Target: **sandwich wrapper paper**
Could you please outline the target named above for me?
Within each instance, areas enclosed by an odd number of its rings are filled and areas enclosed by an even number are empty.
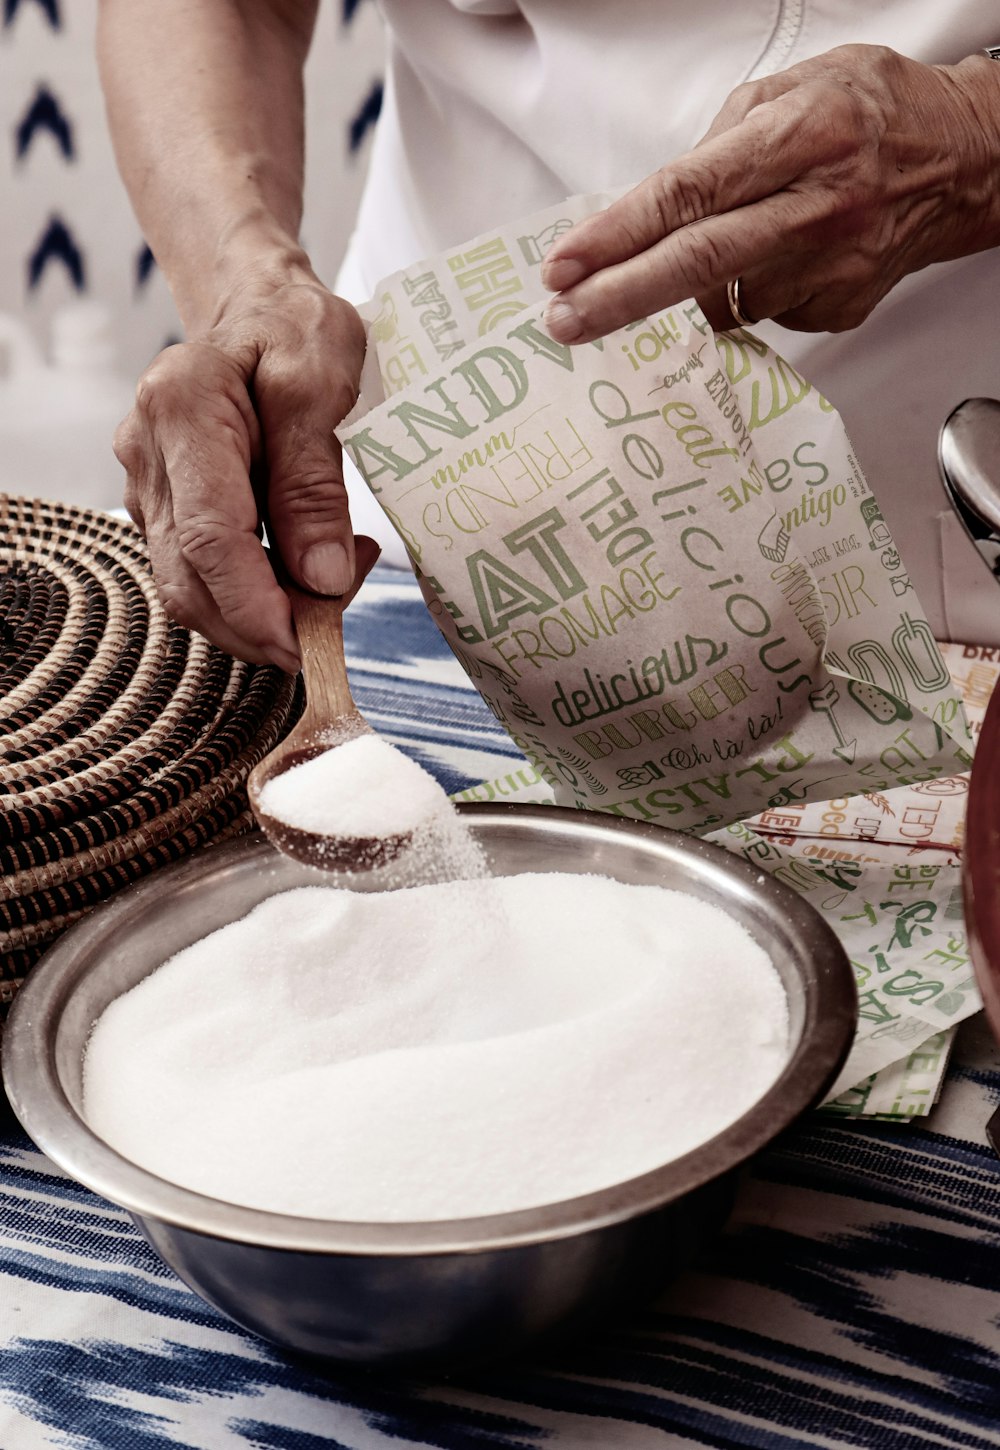
[[[394,274],[362,310],[369,341],[358,403],[337,434],[407,546],[429,610],[465,671],[523,756],[527,766],[459,798],[540,799],[649,821],[712,838],[800,890],[834,925],[854,964],[861,1001],[858,1040],[831,1096],[838,1111],[915,1115],[933,1102],[955,1023],[979,1007],[964,936],[954,842],[912,840],[933,850],[902,861],[870,832],[859,851],[808,852],[810,813],[889,820],[900,790],[929,823],[971,761],[972,736],[961,697],[835,409],[792,367],[748,330],[714,333],[694,301],[672,307],[597,341],[570,348],[551,340],[542,322],[541,259],[559,234],[613,197],[579,197]]]

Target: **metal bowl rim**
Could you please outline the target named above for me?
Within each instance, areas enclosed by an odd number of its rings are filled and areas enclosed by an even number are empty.
[[[14,1112],[38,1147],[76,1180],[141,1220],[149,1218],[195,1234],[253,1246],[305,1253],[393,1256],[468,1254],[517,1247],[589,1233],[660,1209],[740,1165],[824,1097],[848,1055],[856,1023],[856,993],[850,965],[839,939],[815,909],[795,891],[721,847],[654,824],[603,813],[551,806],[507,802],[460,804],[459,809],[472,823],[543,819],[552,830],[574,832],[581,827],[638,838],[669,860],[704,863],[752,890],[770,895],[794,937],[805,937],[825,982],[803,1025],[802,1035],[776,1082],[747,1112],[707,1142],[647,1173],[592,1193],[533,1208],[475,1218],[407,1223],[369,1223],[301,1218],[220,1201],[163,1179],[127,1159],[99,1138],[76,1112],[60,1082],[53,1051],[55,1031],[48,1032],[83,971],[72,972],[78,949],[104,934],[111,923],[135,910],[150,892],[198,879],[207,860],[220,867],[277,854],[264,837],[255,835],[207,847],[123,892],[69,929],[34,968],[16,996],[3,1037],[2,1074]]]

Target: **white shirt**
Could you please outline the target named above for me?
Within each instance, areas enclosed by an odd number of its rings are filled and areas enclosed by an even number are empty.
[[[388,84],[368,181],[341,286],[356,301],[371,295],[379,279],[421,258],[575,193],[619,188],[639,179],[696,144],[734,86],[847,42],[881,43],[917,59],[949,63],[1000,40],[1000,5],[988,0],[741,0],[520,0],[380,0],[389,29]],[[839,335],[794,333],[770,324],[756,328],[834,403],[842,415],[935,631],[944,638],[1000,644],[1000,594],[944,500],[936,463],[936,433],[952,408],[969,396],[1000,396],[999,253],[995,251],[925,270],[904,280],[859,330]]]

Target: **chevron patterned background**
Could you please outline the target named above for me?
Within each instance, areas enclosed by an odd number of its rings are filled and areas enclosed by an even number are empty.
[[[0,0],[0,311],[26,320],[44,348],[52,311],[79,297],[96,298],[111,308],[118,332],[120,370],[134,376],[179,328],[168,290],[147,248],[116,172],[105,123],[94,52],[97,0]],[[322,277],[332,282],[349,234],[381,95],[381,25],[373,0],[323,0],[307,80],[309,146],[304,237]]]

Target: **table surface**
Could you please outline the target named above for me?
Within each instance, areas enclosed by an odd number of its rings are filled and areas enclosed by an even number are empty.
[[[979,1017],[963,1025],[941,1101],[928,1120],[908,1125],[853,1124],[810,1116],[746,1170],[730,1224],[693,1267],[651,1306],[570,1348],[550,1349],[520,1361],[432,1380],[319,1368],[284,1354],[230,1323],[187,1290],[145,1244],[126,1214],[76,1185],[35,1150],[8,1113],[0,1116],[0,1450],[169,1450],[395,1450],[428,1446],[451,1450],[638,1450],[687,1445],[726,1447],[1000,1447],[1000,1163],[986,1144],[985,1124],[1000,1100],[1000,1058]],[[502,772],[516,753],[443,645],[409,577],[380,567],[346,618],[348,654],[357,701],[373,723],[455,790]]]

